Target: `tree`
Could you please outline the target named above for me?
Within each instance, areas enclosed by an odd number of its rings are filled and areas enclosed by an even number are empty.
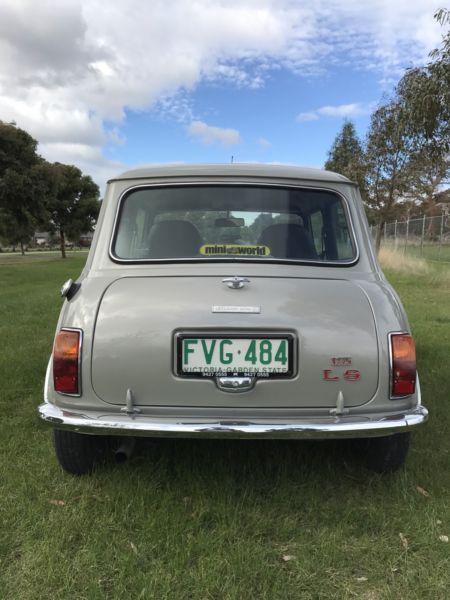
[[[25,246],[29,241],[35,230],[33,226],[28,223],[24,223],[19,225],[12,215],[0,208],[0,238],[4,244],[13,246],[13,251],[15,251],[16,246],[20,246],[22,254],[23,256],[25,253]]]
[[[376,246],[378,251],[384,225],[387,221],[398,217],[400,212],[407,207],[411,211],[419,204],[431,210],[441,187],[448,179],[450,143],[450,31],[444,33],[442,46],[431,53],[429,62],[426,66],[408,70],[397,85],[393,97],[377,108],[372,115],[369,130],[362,149],[352,124],[346,122],[336,138],[329,153],[326,168],[339,172],[359,183],[370,219],[378,224]],[[435,17],[443,26],[450,23],[450,10],[439,10]]]
[[[37,224],[44,219],[45,209],[44,187],[41,178],[41,166],[44,161],[36,152],[37,142],[28,133],[12,124],[0,122],[0,236],[15,246],[19,243],[24,254],[24,247],[36,229]]]
[[[25,131],[19,128],[13,123],[5,123],[0,120],[0,178],[9,169],[19,171],[25,168],[29,168],[39,162],[39,157],[36,151],[37,147],[37,141]]]
[[[48,196],[46,206],[48,214],[48,227],[51,232],[58,232],[62,257],[66,258],[65,245],[67,237],[75,239],[83,232],[92,231],[100,209],[99,194],[99,188],[88,175],[84,175],[76,166],[57,163],[46,165],[47,192]]]
[[[328,154],[328,158],[325,164],[326,169],[339,173],[358,183],[364,200],[366,195],[365,172],[364,153],[361,143],[358,138],[354,125],[351,121],[346,120],[340,132],[338,133]]]
[[[443,35],[442,45],[430,54],[431,61],[424,67],[409,69],[402,78],[396,88],[397,99],[404,107],[405,118],[408,122],[409,132],[415,143],[415,151],[411,158],[409,166],[410,189],[408,195],[412,197],[416,204],[422,204],[425,211],[433,213],[436,202],[435,198],[443,184],[448,181],[450,164],[449,156],[450,150],[450,30]],[[440,9],[434,17],[444,26],[450,23],[450,10]]]
[[[409,69],[401,79],[396,90],[398,97],[408,109],[408,117],[412,128],[416,136],[420,136],[422,140],[422,145],[427,147],[428,155],[439,157],[450,152],[450,29],[443,34],[442,45],[430,53],[430,62],[424,67]],[[450,24],[450,9],[441,9],[435,15],[436,20],[443,26]]]
[[[67,236],[74,239],[84,232],[92,231],[99,209],[99,189],[89,176],[83,175],[77,167],[60,163],[50,164],[37,154],[37,142],[28,133],[12,124],[0,122],[0,237],[13,245],[20,244],[23,253],[24,247],[38,227],[46,227],[52,232],[58,232],[60,239],[62,256],[65,257],[65,241]]]
[[[393,218],[397,202],[405,197],[410,185],[408,168],[416,149],[416,142],[411,133],[404,105],[396,100],[391,100],[373,113],[366,141],[365,158],[367,169],[367,205],[373,212],[378,224],[376,240],[376,251],[380,249],[381,236],[384,225],[388,220]]]
[[[440,195],[442,188],[448,181],[450,160],[448,156],[444,155],[440,155],[426,147],[412,158],[408,167],[410,183],[410,189],[407,195],[415,205],[415,212],[422,214],[426,213],[432,216],[436,214],[437,209],[436,205],[439,201]]]
[[[43,204],[42,198],[35,200],[39,187],[34,166],[27,170],[18,171],[11,169],[7,169],[0,182],[0,235],[6,242],[15,246],[19,244],[24,255],[24,247],[33,235],[40,216],[42,216]]]
[[[377,109],[372,117],[366,144],[366,159],[368,171],[368,205],[376,215],[378,226],[376,241],[376,250],[380,247],[382,229],[387,220],[395,217],[400,203],[409,204],[410,208],[421,202],[430,203],[448,176],[448,155],[450,148],[450,32],[444,34],[442,46],[431,53],[431,61],[424,67],[408,70],[397,85],[393,99]],[[450,22],[450,11],[441,10],[435,16],[442,25]]]

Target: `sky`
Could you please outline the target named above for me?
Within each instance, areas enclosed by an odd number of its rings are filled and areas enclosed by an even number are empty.
[[[432,16],[443,3],[432,0],[155,0],[57,0],[0,0],[0,121],[13,122],[33,135],[39,141],[39,152],[48,160],[76,164],[103,188],[107,179],[131,167],[158,163],[196,163],[263,162],[322,167],[330,147],[345,118],[353,120],[361,137],[365,135],[372,109],[390,93],[406,68],[425,63],[429,52],[441,42],[442,30]]]

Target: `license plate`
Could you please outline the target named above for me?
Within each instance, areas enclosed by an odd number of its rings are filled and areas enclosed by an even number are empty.
[[[292,377],[293,361],[293,335],[252,336],[248,335],[226,337],[177,334],[177,374],[186,377],[250,376],[261,378],[282,377]]]

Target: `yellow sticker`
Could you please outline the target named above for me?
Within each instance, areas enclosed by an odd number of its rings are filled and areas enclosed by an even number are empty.
[[[204,244],[199,250],[200,254],[208,256],[223,256],[227,255],[248,256],[258,257],[263,256],[270,256],[270,248],[263,245],[250,245],[228,244]]]

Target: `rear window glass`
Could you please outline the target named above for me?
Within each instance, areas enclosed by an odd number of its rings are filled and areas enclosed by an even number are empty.
[[[215,259],[230,260],[287,260],[325,262],[351,262],[355,257],[355,248],[343,202],[337,194],[325,191],[294,188],[218,185],[195,185],[183,187],[156,187],[136,189],[125,196],[120,207],[112,249],[116,258],[124,260],[173,260],[180,259],[203,260]]]

